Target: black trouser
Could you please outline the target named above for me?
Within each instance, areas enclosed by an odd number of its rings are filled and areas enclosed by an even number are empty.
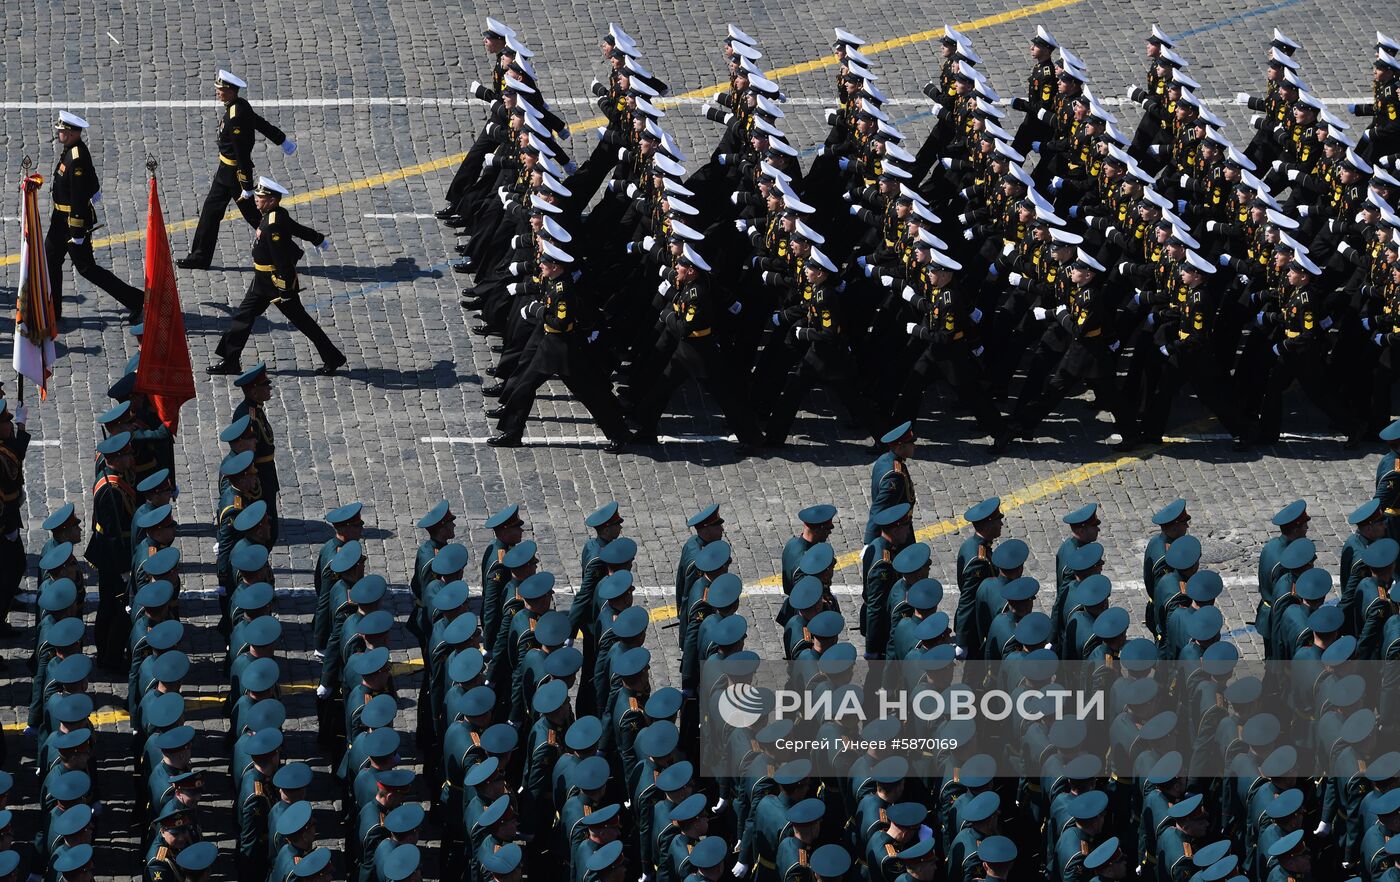
[[[218,165],[208,193],[202,207],[198,224],[190,248],[189,256],[199,261],[207,263],[211,261],[215,250],[220,226],[229,202],[233,200],[247,222],[256,229],[262,218],[253,198],[241,199],[242,186],[238,181],[236,168],[221,161]]]
[[[588,356],[582,352],[571,353],[570,361],[574,362],[569,369],[559,371],[549,364],[552,353],[545,351],[545,346],[559,346],[553,341],[542,341],[540,353],[520,373],[512,382],[512,388],[505,402],[506,414],[499,420],[498,429],[505,435],[520,436],[531,413],[538,388],[552,378],[558,378],[590,413],[604,434],[611,440],[623,440],[628,434],[619,403],[604,379],[591,370],[592,365],[580,365]],[[585,344],[568,341],[562,345],[580,347]]]
[[[488,133],[488,127],[483,127],[461,162],[446,193],[446,203],[455,210],[458,202],[480,175],[486,157],[495,149],[497,142]]]
[[[99,661],[107,665],[118,665],[123,662],[127,649],[131,622],[125,609],[126,605],[127,573],[114,571],[109,568],[98,568],[98,599],[94,635],[96,653]]]
[[[835,394],[855,422],[873,438],[879,438],[882,424],[876,420],[868,398],[853,380],[854,364],[848,353],[843,359],[838,352],[834,357],[829,353],[816,354],[809,347],[794,371],[788,374],[781,393],[773,407],[767,423],[766,440],[775,445],[785,441],[797,411],[807,393],[819,381]],[[844,340],[820,344],[825,347],[845,347]]]
[[[1023,397],[1017,404],[1015,416],[1026,434],[1030,434],[1053,409],[1083,382],[1094,392],[1096,407],[1109,412],[1119,433],[1126,439],[1133,432],[1133,419],[1122,407],[1115,374],[1113,353],[1108,350],[1106,343],[1076,341],[1065,354],[1039,394],[1029,399]]]
[[[1183,385],[1189,384],[1199,400],[1222,424],[1231,435],[1241,435],[1242,427],[1239,412],[1210,340],[1203,340],[1197,343],[1185,343],[1162,359],[1160,374],[1148,405],[1140,415],[1142,436],[1150,440],[1159,440],[1167,423],[1174,397]]]
[[[318,323],[311,318],[301,302],[295,279],[288,281],[289,290],[280,290],[274,285],[271,273],[256,271],[247,293],[235,312],[228,330],[222,335],[215,351],[223,359],[234,364],[238,363],[256,319],[274,304],[289,321],[314,344],[322,360],[328,363],[339,360],[341,353]]]
[[[11,539],[6,536],[0,536],[0,625],[6,622],[21,583],[27,572],[27,562],[23,542],[23,532],[17,524],[14,529],[15,538]]]
[[[905,380],[890,420],[900,422],[917,419],[928,384],[934,379],[935,372],[940,373],[952,388],[959,403],[973,414],[982,430],[994,436],[998,435],[1004,427],[1004,421],[983,384],[981,368],[965,342],[956,341],[946,344],[924,344]]]
[[[723,357],[712,337],[693,339],[688,338],[680,341],[660,372],[644,393],[636,398],[635,416],[645,435],[654,433],[663,411],[679,385],[693,374],[704,389],[715,397],[730,429],[741,443],[757,443],[761,438],[755,421],[736,379],[726,367]],[[667,340],[658,341],[658,350],[665,346]],[[668,332],[664,337],[674,339]]]
[[[98,265],[95,261],[90,231],[80,245],[69,242],[68,213],[55,210],[52,214],[45,240],[51,294],[56,318],[62,316],[63,263],[65,256],[71,257],[73,265],[78,274],[119,302],[130,311],[138,311],[143,307],[144,292],[122,281],[111,271]]]
[[[1309,400],[1329,417],[1335,426],[1350,434],[1357,430],[1359,422],[1355,414],[1350,413],[1339,396],[1326,360],[1327,348],[1321,340],[1310,340],[1300,344],[1288,345],[1289,341],[1278,344],[1278,357],[1267,377],[1259,418],[1258,439],[1268,443],[1277,440],[1281,427],[1282,411],[1282,395],[1296,380]]]

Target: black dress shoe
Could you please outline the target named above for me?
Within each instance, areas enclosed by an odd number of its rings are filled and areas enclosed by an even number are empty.
[[[500,378],[499,368],[494,365],[487,368],[484,372],[486,375],[494,378]]]
[[[334,375],[337,371],[347,363],[348,359],[342,354],[336,358],[327,362],[315,370],[316,375],[327,376]]]
[[[492,333],[490,326],[484,323],[478,323],[471,326],[470,330],[472,334],[479,336],[486,336]]]
[[[467,256],[470,252],[470,248],[469,243],[458,243],[455,247],[455,251],[460,255]]]
[[[499,419],[505,416],[506,412],[506,407],[503,405],[500,405],[487,409],[485,413],[486,416],[493,419]]]
[[[445,220],[444,222],[447,226],[460,229],[468,227],[471,223],[471,220],[465,217],[459,216],[455,216]]]
[[[486,396],[498,398],[504,393],[506,386],[506,382],[498,382],[482,388],[482,394]]]
[[[453,267],[453,271],[459,273],[466,274],[474,271],[470,260],[454,264]]]
[[[517,448],[523,446],[523,442],[521,436],[502,433],[490,437],[487,441],[488,446],[499,448]]]
[[[503,344],[492,344],[490,347],[490,351],[495,354],[503,354],[505,348]]]
[[[603,452],[614,455],[623,453],[629,447],[629,441],[626,439],[612,439],[602,448]]]
[[[176,265],[181,268],[203,270],[208,269],[210,265],[210,261],[198,258],[193,255],[189,255],[176,260]]]
[[[448,220],[459,216],[454,208],[449,207],[438,210],[435,214],[435,218],[442,220]]]
[[[464,309],[471,311],[480,311],[484,306],[484,301],[479,298],[466,298],[459,300],[459,305]]]
[[[243,373],[242,368],[236,363],[224,360],[211,365],[206,368],[206,373],[210,375],[231,375],[236,376]]]

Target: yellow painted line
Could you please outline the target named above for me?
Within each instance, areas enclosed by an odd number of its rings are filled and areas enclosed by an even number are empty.
[[[126,710],[119,709],[110,709],[94,712],[89,718],[94,728],[129,722],[130,718]],[[225,697],[221,695],[190,695],[185,697],[186,710],[203,706],[224,705]],[[392,674],[396,676],[412,672],[422,667],[424,663],[421,658],[412,658],[406,661],[394,663],[391,667]],[[319,680],[285,684],[280,688],[283,695],[314,691],[319,684]],[[3,725],[3,731],[23,731],[25,723],[18,722]]]
[[[455,153],[410,166],[301,193],[282,200],[287,205],[297,205],[331,198],[362,190],[373,188],[455,166],[464,158],[465,153]],[[1086,0],[1045,0],[1036,3],[954,25],[959,31],[972,31],[1007,23],[1042,13],[1076,5]],[[863,54],[870,55],[929,41],[941,37],[944,31],[941,27],[870,44],[862,48]],[[766,75],[773,80],[836,66],[834,55],[827,56],[775,69]],[[141,241],[146,233],[144,228],[94,239],[92,245],[98,248]],[[663,107],[679,100],[705,97],[727,86],[726,81],[711,86],[692,90],[662,102]],[[197,218],[167,223],[167,232],[176,232],[194,229],[197,225]],[[585,131],[606,123],[606,118],[599,116],[571,125],[572,130]],[[0,256],[0,266],[16,265],[19,261],[19,253]],[[240,216],[235,210],[225,214],[225,221]]]

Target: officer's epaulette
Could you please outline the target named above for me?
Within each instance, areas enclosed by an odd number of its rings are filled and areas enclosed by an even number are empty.
[[[169,849],[165,846],[160,846],[157,851],[155,857],[156,861],[166,861],[169,857]]]
[[[989,556],[989,549],[987,543],[979,543],[978,546],[977,558],[983,560],[987,559]]]
[[[506,553],[506,549],[502,548],[498,549],[497,556],[497,562],[502,564]]]
[[[1189,842],[1183,841],[1182,845],[1183,853],[1183,857],[1188,859],[1193,857],[1194,850],[1193,845]]]
[[[553,729],[549,729],[547,735],[546,744],[552,747],[558,747],[557,731]]]
[[[236,114],[239,105],[235,101],[235,103],[228,105],[228,117],[233,118]]]
[[[75,159],[79,159],[81,156],[81,151],[78,146],[74,146],[71,151],[71,158]]]
[[[253,794],[256,797],[261,797],[265,795],[265,786],[263,781],[259,781],[254,783]]]
[[[878,815],[879,823],[887,825],[888,821],[887,811],[885,807],[882,806],[878,811]]]
[[[635,696],[629,696],[629,710],[636,711],[643,709]]]
[[[882,553],[882,560],[885,562],[892,562],[893,556],[892,550],[887,546]]]
[[[897,854],[897,850],[893,843],[886,843],[885,848],[887,857],[894,858]]]
[[[277,219],[277,213],[274,209],[274,211],[269,211],[265,216],[266,222],[270,225],[275,223]]]
[[[808,850],[799,848],[798,859],[797,864],[804,867],[808,866],[809,856]]]
[[[1090,852],[1090,847],[1087,840],[1081,839],[1080,842],[1080,856],[1087,856]]]

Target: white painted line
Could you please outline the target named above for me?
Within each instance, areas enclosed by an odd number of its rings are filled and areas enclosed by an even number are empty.
[[[435,215],[428,213],[418,213],[405,212],[401,213],[375,213],[363,214],[362,217],[368,219],[384,219],[388,220],[397,219],[434,219]]]
[[[571,437],[529,438],[524,439],[524,446],[548,446],[552,444],[605,444],[611,441],[604,435],[588,435]],[[735,436],[730,435],[724,436],[702,435],[700,436],[660,436],[658,440],[663,444],[697,444],[736,440]],[[461,445],[485,445],[489,436],[427,436],[420,438],[420,443],[431,443]]]
[[[121,45],[119,40],[109,31],[107,31],[106,34],[111,39],[114,44]]]
[[[62,446],[62,441],[55,439],[31,439],[30,446],[49,447],[58,447]]]

